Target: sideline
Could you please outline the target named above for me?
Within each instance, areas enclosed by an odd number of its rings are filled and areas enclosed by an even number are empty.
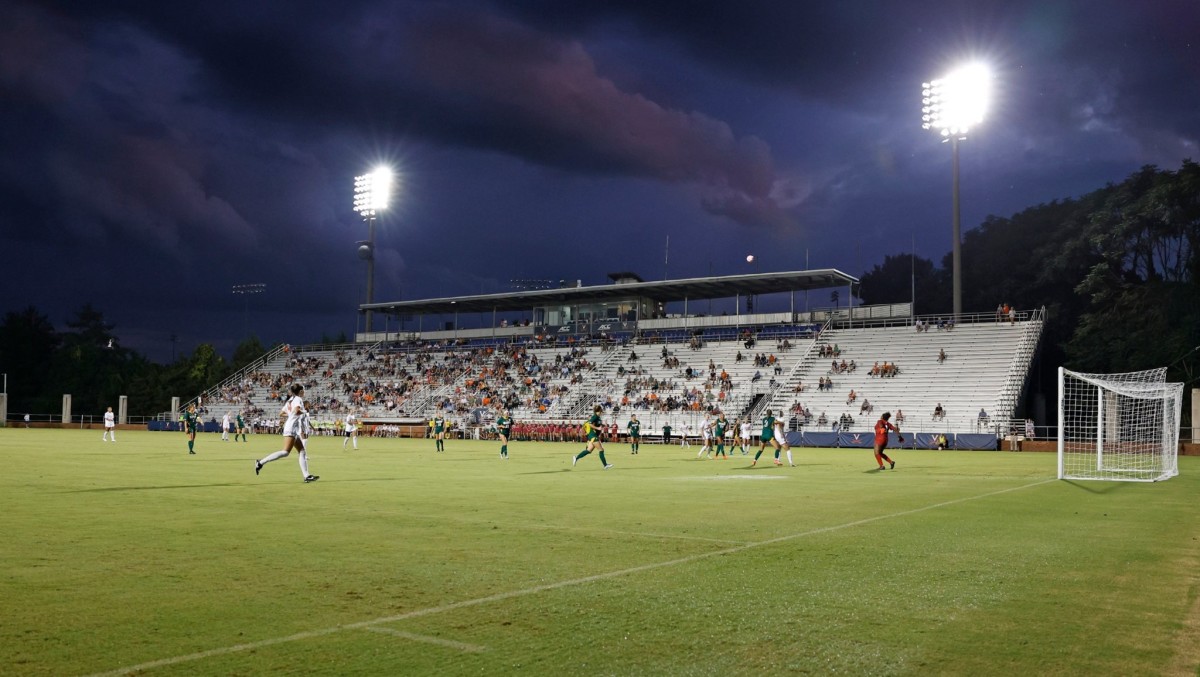
[[[1055,477],[1023,485],[937,503],[926,506],[815,529],[661,562],[650,563],[629,568],[461,601],[368,620],[219,648],[131,665],[100,673],[93,673],[87,677],[112,677],[164,667],[301,640],[324,636],[347,630],[370,629],[374,626],[456,610],[624,576],[631,574],[690,563],[710,558],[723,556],[797,539],[910,515],[949,506],[1031,488],[1058,481]]]

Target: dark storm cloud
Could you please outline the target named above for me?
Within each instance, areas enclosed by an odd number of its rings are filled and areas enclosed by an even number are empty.
[[[789,179],[776,173],[768,144],[700,111],[683,110],[622,89],[601,74],[583,44],[517,23],[486,10],[448,3],[351,5],[335,16],[305,4],[286,14],[281,22],[248,29],[245,15],[228,16],[218,8],[201,13],[138,3],[118,3],[122,11],[103,15],[127,17],[171,37],[205,64],[205,81],[229,98],[247,102],[301,127],[331,121],[368,127],[385,118],[409,135],[445,144],[497,150],[540,164],[575,172],[637,176],[702,186],[704,208],[753,226],[790,224],[790,218],[772,193],[786,190]]]
[[[203,177],[209,163],[203,110],[187,102],[188,82],[196,69],[168,47],[130,29],[114,26],[82,36],[52,15],[20,5],[8,5],[0,16],[0,83],[5,99],[22,101],[26,116],[39,119],[37,124],[21,129],[27,138],[16,141],[38,149],[29,155],[6,155],[0,166],[4,182],[20,182],[36,177],[44,196],[54,196],[43,205],[43,235],[76,237],[86,241],[116,236],[134,238],[171,252],[180,245],[185,231],[199,227],[215,237],[236,238],[254,245],[258,235],[228,201],[206,190]]]
[[[419,65],[410,76],[440,96],[478,109],[485,117],[498,117],[542,139],[543,143],[524,144],[526,148],[550,147],[541,159],[563,166],[572,165],[572,156],[585,166],[609,167],[615,172],[676,182],[697,182],[706,188],[703,204],[710,212],[726,215],[747,225],[781,225],[788,221],[771,194],[778,181],[767,144],[755,137],[738,137],[728,124],[701,113],[670,109],[637,93],[625,92],[597,73],[595,63],[581,44],[557,39],[496,16],[473,12],[441,12],[428,14],[405,43],[412,62]]]

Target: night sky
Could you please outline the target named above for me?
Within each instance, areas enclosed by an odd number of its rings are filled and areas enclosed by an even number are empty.
[[[985,60],[996,73],[995,101],[988,118],[961,146],[963,226],[1117,183],[1144,164],[1175,170],[1184,158],[1200,159],[1200,4],[1193,0],[986,1],[972,2],[553,0],[518,2],[282,2],[32,2],[0,0],[0,313],[34,306],[60,327],[87,301],[105,313],[120,343],[161,362],[209,341],[227,356],[248,331],[266,342],[304,343],[356,329],[366,270],[354,251],[367,230],[352,208],[354,176],[386,162],[402,176],[393,207],[378,223],[376,301],[508,291],[514,277],[606,283],[608,273],[629,270],[651,279],[790,270],[830,266],[858,276],[889,255],[912,251],[939,263],[950,247],[951,149],[920,126],[920,84],[967,60]],[[232,285],[266,283],[261,296],[235,297]]]

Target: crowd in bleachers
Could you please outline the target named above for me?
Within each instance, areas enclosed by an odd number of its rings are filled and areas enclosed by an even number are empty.
[[[381,418],[427,417],[436,414],[464,418],[504,408],[514,412],[519,423],[549,426],[522,431],[533,439],[553,439],[569,434],[549,421],[575,418],[581,407],[601,404],[607,416],[626,418],[631,412],[648,412],[672,421],[719,411],[738,418],[765,394],[769,408],[787,410],[796,426],[867,426],[877,410],[898,406],[931,413],[932,399],[946,393],[958,408],[963,388],[946,390],[948,382],[931,374],[929,364],[968,364],[974,355],[997,351],[947,342],[955,351],[955,363],[946,362],[946,349],[939,347],[923,360],[891,337],[875,348],[859,334],[843,331],[824,337],[817,332],[783,334],[777,329],[770,337],[775,352],[752,349],[767,332],[723,329],[724,333],[677,330],[630,335],[564,336],[545,335],[431,342],[405,341],[372,346],[289,350],[280,359],[225,384],[206,398],[218,418],[222,408],[243,412],[259,431],[269,432],[288,387],[297,382],[305,386],[308,406],[316,420],[336,421],[350,411]],[[804,336],[811,340],[792,358],[793,340]],[[962,386],[976,390],[995,386],[962,379]],[[946,410],[921,417],[937,423],[947,418]],[[653,343],[660,359],[647,359],[644,346]],[[972,402],[957,412],[978,411],[980,405]],[[903,357],[907,370],[902,374],[894,357]],[[871,329],[877,337],[894,335]],[[914,380],[903,378],[912,367]],[[817,382],[815,392],[804,384]]]

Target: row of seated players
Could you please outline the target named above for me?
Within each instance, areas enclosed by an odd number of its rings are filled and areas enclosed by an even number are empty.
[[[337,351],[331,360],[294,354],[287,359],[284,373],[255,372],[238,382],[224,387],[217,395],[220,402],[239,405],[246,412],[264,411],[252,395],[266,389],[267,405],[282,401],[289,385],[299,381],[310,394],[308,405],[313,413],[340,412],[379,404],[385,411],[395,411],[419,387],[451,384],[462,378],[465,384],[437,405],[446,411],[462,411],[498,403],[509,408],[523,406],[544,411],[570,390],[567,384],[549,384],[548,379],[567,380],[571,386],[582,382],[585,372],[594,371],[594,365],[584,357],[588,350],[581,344],[572,346],[568,353],[556,355],[554,365],[541,365],[536,355],[528,352],[529,343],[485,345],[459,341],[420,344],[377,354],[359,348],[352,357],[349,351]],[[697,408],[695,394],[684,392],[679,399],[656,404],[657,397],[648,396],[642,406],[649,409]],[[764,363],[775,356],[755,356]],[[780,347],[791,347],[784,338]],[[733,385],[726,379],[724,391]]]

